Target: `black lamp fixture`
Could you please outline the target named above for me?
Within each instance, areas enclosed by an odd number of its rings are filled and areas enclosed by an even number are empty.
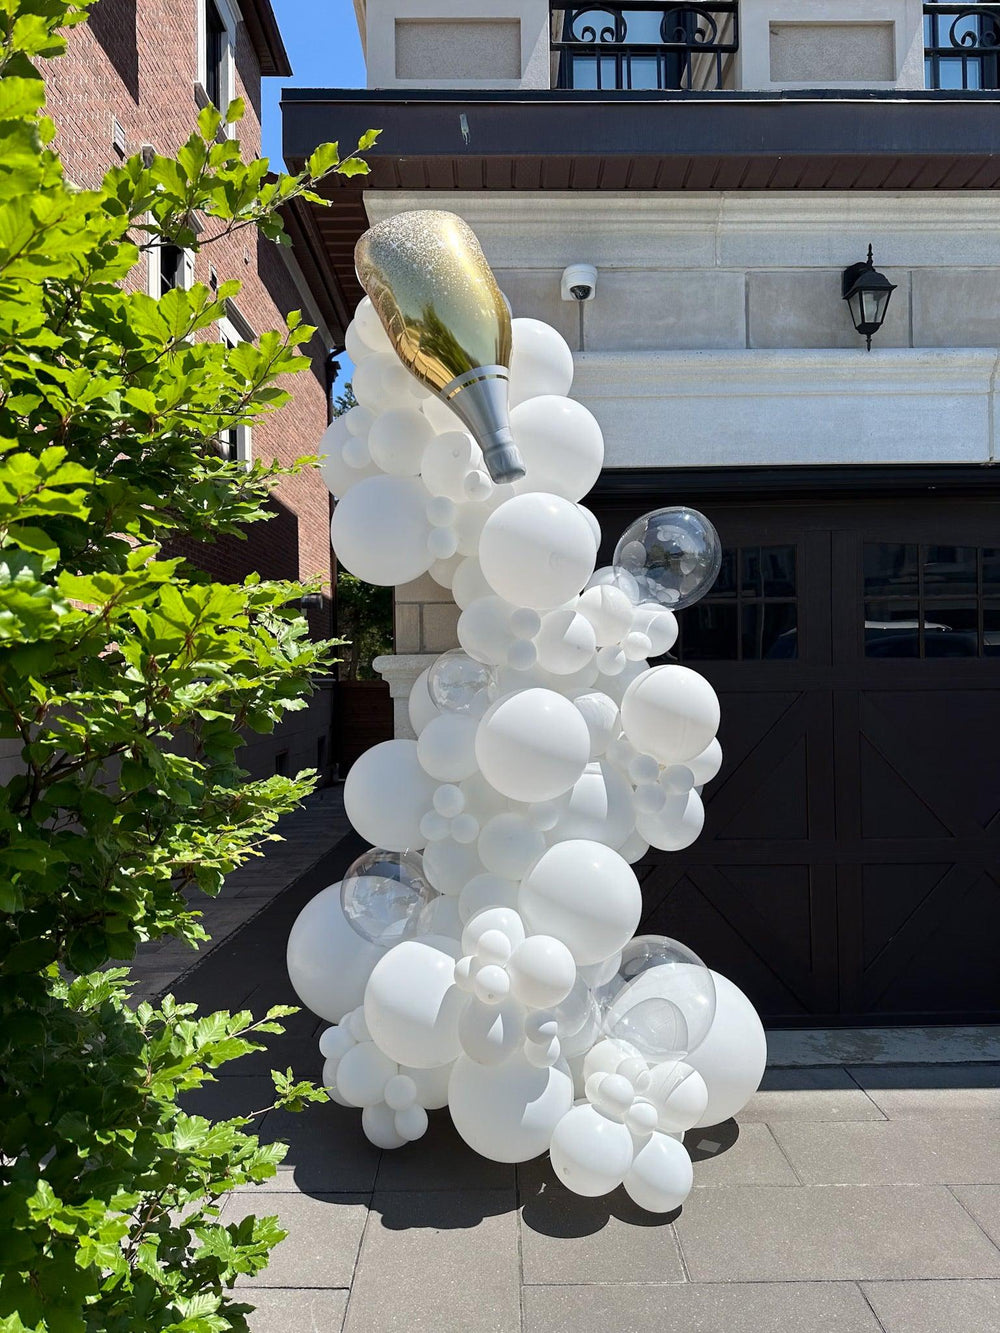
[[[858,333],[864,336],[870,352],[872,336],[882,327],[892,292],[897,288],[885,276],[874,268],[872,246],[869,244],[867,262],[853,264],[842,272],[842,296],[848,303],[852,319]]]

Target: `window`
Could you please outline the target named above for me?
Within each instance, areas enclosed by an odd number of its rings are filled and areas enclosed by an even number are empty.
[[[684,661],[792,659],[798,657],[797,574],[795,545],[726,547],[719,576],[708,596],[678,614],[680,633],[676,653],[679,660]]]
[[[151,247],[147,252],[147,292],[157,300],[173,288],[188,289],[192,286],[194,279],[194,257],[192,252],[172,244],[164,243]]]
[[[956,4],[931,0],[924,7],[925,84],[928,89],[961,90],[997,89],[1000,84],[1000,6],[976,3]]]
[[[1000,656],[1000,547],[868,542],[864,544],[864,636],[866,657],[920,658]]]
[[[220,432],[219,439],[220,452],[225,459],[241,461],[249,467],[251,461],[252,435],[251,428],[246,425],[230,427]],[[229,302],[229,315],[219,320],[219,329],[220,341],[229,348],[234,348],[242,341],[252,341],[254,335],[252,331],[233,306]]]
[[[556,21],[560,37],[553,47],[560,54],[558,86],[580,89],[629,89],[633,90],[713,88],[723,87],[729,62],[738,47],[736,28],[738,5],[732,0],[688,6],[669,3],[655,4],[645,0],[643,8],[616,5],[571,7],[553,6],[563,16]]]
[[[224,113],[235,96],[235,53],[238,13],[228,0],[199,0],[199,88],[204,100],[213,104]]]

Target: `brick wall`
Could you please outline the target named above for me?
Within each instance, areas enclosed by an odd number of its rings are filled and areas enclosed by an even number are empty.
[[[112,116],[125,131],[127,156],[148,144],[162,154],[173,154],[193,130],[198,111],[198,6],[202,0],[99,0],[89,23],[69,31],[67,55],[47,65],[48,110],[57,127],[56,145],[70,177],[84,187],[93,186],[120,159],[113,146]],[[274,494],[275,520],[251,528],[246,541],[225,540],[210,546],[189,546],[184,552],[219,581],[241,581],[251,569],[275,578],[322,578],[327,597],[324,611],[310,613],[311,630],[319,637],[332,633],[329,495],[317,472],[310,470],[280,483]],[[277,247],[248,230],[206,247],[196,258],[195,281],[209,283],[213,269],[219,283],[236,278],[243,286],[233,304],[255,334],[281,326],[286,312],[303,307],[301,297]],[[312,369],[287,379],[291,402],[253,427],[252,456],[286,462],[314,451],[326,422],[325,349],[318,335],[305,350],[313,359]],[[276,756],[287,750],[287,771],[316,764],[319,738],[329,735],[330,691],[322,689],[307,712],[299,713],[273,737],[252,738],[242,760],[255,777],[274,772]],[[236,94],[246,101],[246,114],[238,129],[245,157],[260,155],[261,81],[258,60],[244,25],[239,26],[236,48]],[[139,289],[147,284],[144,258],[130,280]]]

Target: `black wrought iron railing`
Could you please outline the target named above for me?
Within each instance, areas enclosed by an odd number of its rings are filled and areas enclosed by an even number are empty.
[[[558,87],[599,90],[716,89],[732,85],[731,66],[738,48],[738,1],[728,0],[703,4],[670,3],[665,0],[634,0],[627,5],[594,4],[572,7],[553,3],[553,50],[558,56]]]
[[[924,6],[925,85],[928,89],[968,90],[1000,89],[1000,4],[972,3],[940,3],[930,0]]]

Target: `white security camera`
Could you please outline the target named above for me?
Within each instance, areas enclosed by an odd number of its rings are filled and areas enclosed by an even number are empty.
[[[563,300],[581,302],[593,300],[596,292],[597,270],[594,265],[583,263],[569,265],[563,272],[561,282],[561,295]]]

